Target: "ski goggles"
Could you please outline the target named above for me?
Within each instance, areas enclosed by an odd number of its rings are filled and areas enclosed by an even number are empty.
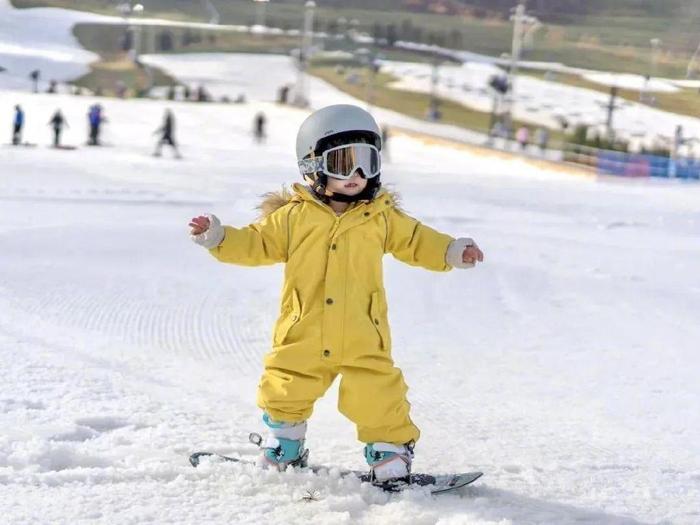
[[[365,179],[374,178],[380,174],[381,166],[381,159],[379,151],[374,145],[360,143],[338,146],[323,152],[322,156],[308,159],[302,159],[298,164],[302,174],[307,175],[321,172],[330,177],[343,180],[351,178],[357,169],[361,169]]]

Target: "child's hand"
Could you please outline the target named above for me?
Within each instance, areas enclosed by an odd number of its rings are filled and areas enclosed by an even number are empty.
[[[198,235],[203,233],[209,229],[210,225],[210,221],[208,217],[202,216],[191,219],[189,226],[192,228],[190,234],[193,235]]]
[[[474,244],[465,248],[462,254],[462,262],[468,264],[474,264],[478,261],[479,262],[483,262],[483,253],[476,244]]]
[[[452,241],[448,247],[445,258],[447,263],[452,267],[465,269],[474,267],[477,261],[482,263],[483,259],[483,254],[475,242],[470,238],[459,238]]]
[[[225,236],[225,230],[220,221],[215,215],[206,215],[193,218],[189,224],[191,228],[190,237],[192,241],[208,249],[212,249],[220,245]]]

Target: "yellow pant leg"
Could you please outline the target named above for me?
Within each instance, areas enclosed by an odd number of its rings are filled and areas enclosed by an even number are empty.
[[[295,423],[310,419],[315,401],[323,395],[332,383],[338,371],[319,362],[314,365],[309,366],[310,359],[292,359],[288,356],[281,356],[274,352],[265,357],[265,369],[258,386],[257,401],[258,406],[263,410],[275,421]]]
[[[362,443],[383,442],[401,444],[419,440],[420,430],[414,425],[409,416],[410,406],[406,398],[407,388],[401,372],[389,358],[375,359],[370,356],[353,361],[352,366],[342,366],[340,371],[342,376],[339,393],[339,411],[356,424],[358,437]]]

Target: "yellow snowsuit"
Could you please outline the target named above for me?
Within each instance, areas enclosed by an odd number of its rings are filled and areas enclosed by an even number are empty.
[[[271,194],[261,207],[265,215],[260,221],[243,228],[225,227],[225,237],[221,244],[210,251],[219,261],[252,266],[286,262],[280,316],[275,327],[272,351],[264,358],[264,371],[258,387],[258,404],[273,420],[294,423],[309,419],[315,401],[322,396],[338,373],[342,376],[339,393],[339,410],[357,425],[359,441],[401,443],[419,439],[419,431],[409,417],[410,406],[406,398],[407,387],[400,370],[395,367],[391,355],[391,340],[383,278],[382,258],[386,252],[406,263],[436,271],[451,270],[445,259],[446,251],[453,238],[429,228],[400,210],[389,193],[383,191],[370,203],[357,203],[338,217],[329,206],[321,202],[304,186],[295,183],[292,194]]]

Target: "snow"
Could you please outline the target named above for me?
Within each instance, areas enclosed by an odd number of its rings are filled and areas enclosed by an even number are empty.
[[[659,181],[592,180],[555,173],[521,160],[485,157],[396,135],[384,178],[401,192],[406,210],[441,230],[474,237],[486,253],[486,262],[475,270],[436,275],[386,259],[386,281],[397,362],[407,375],[414,418],[423,431],[414,468],[421,471],[483,470],[484,480],[458,494],[431,497],[421,490],[391,497],[332,472],[319,478],[305,473],[261,473],[240,465],[208,464],[193,470],[186,461],[189,452],[203,448],[250,457],[256,452],[245,436],[262,428],[254,392],[276,313],[282,267],[244,268],[219,264],[187,238],[186,222],[192,215],[210,211],[239,226],[254,219],[258,194],[298,179],[293,158],[295,131],[307,112],[266,103],[231,105],[101,100],[110,119],[105,138],[113,147],[60,151],[48,149],[47,115],[60,105],[71,125],[66,142],[83,143],[85,109],[97,99],[3,92],[0,122],[8,120],[15,101],[28,108],[27,136],[38,148],[0,148],[0,354],[3,366],[0,406],[0,486],[4,522],[237,523],[269,522],[326,523],[697,523],[700,494],[700,387],[697,380],[700,296],[699,185]],[[314,463],[362,469],[363,457],[351,424],[337,414],[335,386],[317,405],[308,436]],[[151,158],[152,135],[166,106],[175,110],[185,160]],[[268,142],[257,146],[249,135],[253,115],[262,109],[271,119]],[[310,490],[318,501],[303,501]]]
[[[241,92],[250,100],[275,101],[277,97],[277,90],[283,85],[295,84],[297,77],[297,71],[291,57],[267,54],[219,53],[198,53],[200,54],[168,55],[151,54],[140,57],[144,62],[158,67],[182,81],[193,86],[202,84],[216,96],[227,95],[232,98]],[[488,139],[484,134],[455,126],[421,120],[378,107],[368,107],[364,101],[355,98],[316,77],[309,76],[306,81],[309,88],[312,110],[332,104],[341,103],[355,104],[369,109],[380,124],[433,135],[439,137],[471,143],[483,143]]]
[[[0,86],[17,89],[28,86],[28,72],[38,68],[42,70],[44,79],[70,80],[88,71],[87,65],[98,57],[80,48],[71,31],[74,24],[81,22],[125,24],[121,18],[53,8],[13,9],[7,0],[0,0],[0,65],[9,70],[0,74]],[[203,84],[216,96],[234,97],[241,93],[258,100],[274,101],[280,85],[293,83],[297,75],[290,57],[270,55],[212,53],[191,55],[142,55],[144,62],[160,67],[180,79],[194,85]],[[559,126],[561,117],[573,124],[603,125],[606,118],[605,108],[610,100],[606,94],[521,75],[517,80],[515,117],[534,125]],[[673,138],[677,125],[684,126],[684,136],[700,136],[700,119],[666,112],[642,104],[619,100],[614,123],[618,134],[651,143],[657,137]],[[492,107],[492,94],[487,86],[489,78],[502,70],[480,58],[463,53],[465,64],[458,66],[441,66],[438,95],[481,111],[490,111]],[[392,111],[374,109],[375,116],[385,124],[473,143],[483,143],[487,138],[482,134],[452,126],[410,118]],[[382,61],[383,70],[401,79],[393,84],[394,88],[427,93],[431,91],[431,65],[423,64]],[[314,108],[325,105],[330,101],[342,101],[364,104],[316,78],[309,78]],[[640,77],[576,70],[580,74],[599,83],[626,86],[637,85]],[[673,91],[678,82],[653,78],[649,88],[660,91]],[[130,23],[160,25],[174,22],[149,18],[133,18]],[[219,29],[243,31],[243,26],[215,26]],[[198,24],[204,27],[214,27],[209,24]]]
[[[202,449],[255,457],[246,434],[263,429],[254,393],[277,313],[282,267],[246,268],[220,264],[188,239],[186,222],[195,214],[214,212],[227,223],[242,225],[254,219],[260,194],[296,180],[294,134],[308,112],[272,104],[260,74],[276,59],[280,80],[294,71],[279,57],[251,61],[249,73],[262,80],[247,87],[251,104],[230,105],[39,95],[0,89],[0,122],[10,123],[14,104],[21,103],[27,114],[26,139],[38,147],[0,147],[0,493],[2,523],[416,523],[421,524],[594,523],[699,523],[700,513],[700,385],[697,381],[700,297],[700,185],[676,181],[579,178],[524,160],[451,147],[394,133],[383,178],[401,193],[407,211],[444,232],[476,238],[487,258],[476,270],[435,274],[385,259],[385,275],[396,361],[407,377],[413,418],[422,430],[415,463],[416,471],[482,470],[486,475],[472,487],[435,498],[420,490],[390,496],[331,470],[326,474],[260,472],[244,465],[207,463],[194,470],[187,462],[188,453]],[[308,436],[312,462],[346,468],[365,468],[352,425],[338,414],[336,386],[317,405]],[[59,106],[70,124],[64,142],[80,146],[87,140],[86,109],[98,100],[106,109],[105,148],[50,149],[47,120]],[[175,111],[184,160],[152,158],[153,135],[167,107]],[[54,10],[56,34],[28,55],[56,64],[49,53],[76,53],[64,11]],[[380,120],[447,135],[452,130],[377,110]],[[352,100],[319,81],[311,83],[315,106]],[[183,58],[191,75],[217,79],[210,57]],[[251,137],[253,116],[261,110],[269,117],[269,140],[259,145]],[[0,42],[11,41],[5,18],[0,18]],[[235,71],[237,58],[221,70]],[[81,56],[68,63],[84,67]]]
[[[28,77],[30,72],[37,69],[41,70],[44,83],[52,79],[60,82],[73,80],[89,71],[88,65],[99,59],[98,55],[82,48],[72,32],[75,25],[81,23],[117,25],[179,26],[220,31],[245,32],[250,28],[240,25],[220,25],[200,23],[183,22],[147,17],[133,17],[128,20],[120,17],[99,15],[82,11],[53,8],[14,9],[9,0],[0,0],[0,66],[6,68],[5,72],[0,71],[0,86],[13,89],[27,88],[30,84]],[[258,33],[277,33],[281,31],[270,28],[256,28]],[[286,34],[294,34],[293,30]]]
[[[277,101],[279,87],[288,84],[293,84],[296,79],[296,75],[291,58],[283,55],[211,53],[185,54],[166,55],[158,54],[142,55],[141,60],[145,63],[160,68],[176,78],[194,87],[202,85],[216,98],[224,96],[234,99],[239,94],[244,94],[249,98],[270,102]]]
[[[531,77],[525,75],[518,76],[516,81],[514,114],[515,118],[531,124],[559,127],[562,116],[573,126],[577,124],[586,124],[590,126],[603,126],[607,116],[606,109],[610,98],[608,94]],[[617,98],[618,107],[614,115],[614,126],[618,135],[625,137],[646,138],[646,143],[658,136],[673,138],[677,124],[683,126],[685,136],[700,136],[700,119],[663,111],[646,105]],[[438,96],[452,100],[480,111],[490,112],[493,105],[493,94],[488,85],[489,78],[495,74],[504,74],[495,65],[478,62],[468,62],[462,65],[444,65],[439,68]],[[382,61],[382,70],[400,78],[390,86],[397,89],[430,94],[432,88],[432,65],[406,62]],[[629,84],[629,76],[595,74],[596,79],[608,82],[620,82],[622,86]],[[668,81],[654,80],[653,85],[657,87],[664,86],[669,89],[675,89]]]
[[[88,72],[88,64],[98,59],[97,55],[82,48],[72,33],[73,26],[78,23],[109,20],[111,18],[78,11],[50,8],[14,9],[8,0],[0,0],[0,65],[8,71],[0,72],[0,86],[8,88],[26,88],[30,87],[29,72],[40,68],[44,82],[53,79],[59,81],[71,80]]]
[[[608,86],[615,86],[623,89],[642,90],[649,92],[676,93],[680,91],[672,82],[667,80],[654,78],[648,79],[641,75],[610,73],[602,73],[598,72],[581,75],[583,79]]]

